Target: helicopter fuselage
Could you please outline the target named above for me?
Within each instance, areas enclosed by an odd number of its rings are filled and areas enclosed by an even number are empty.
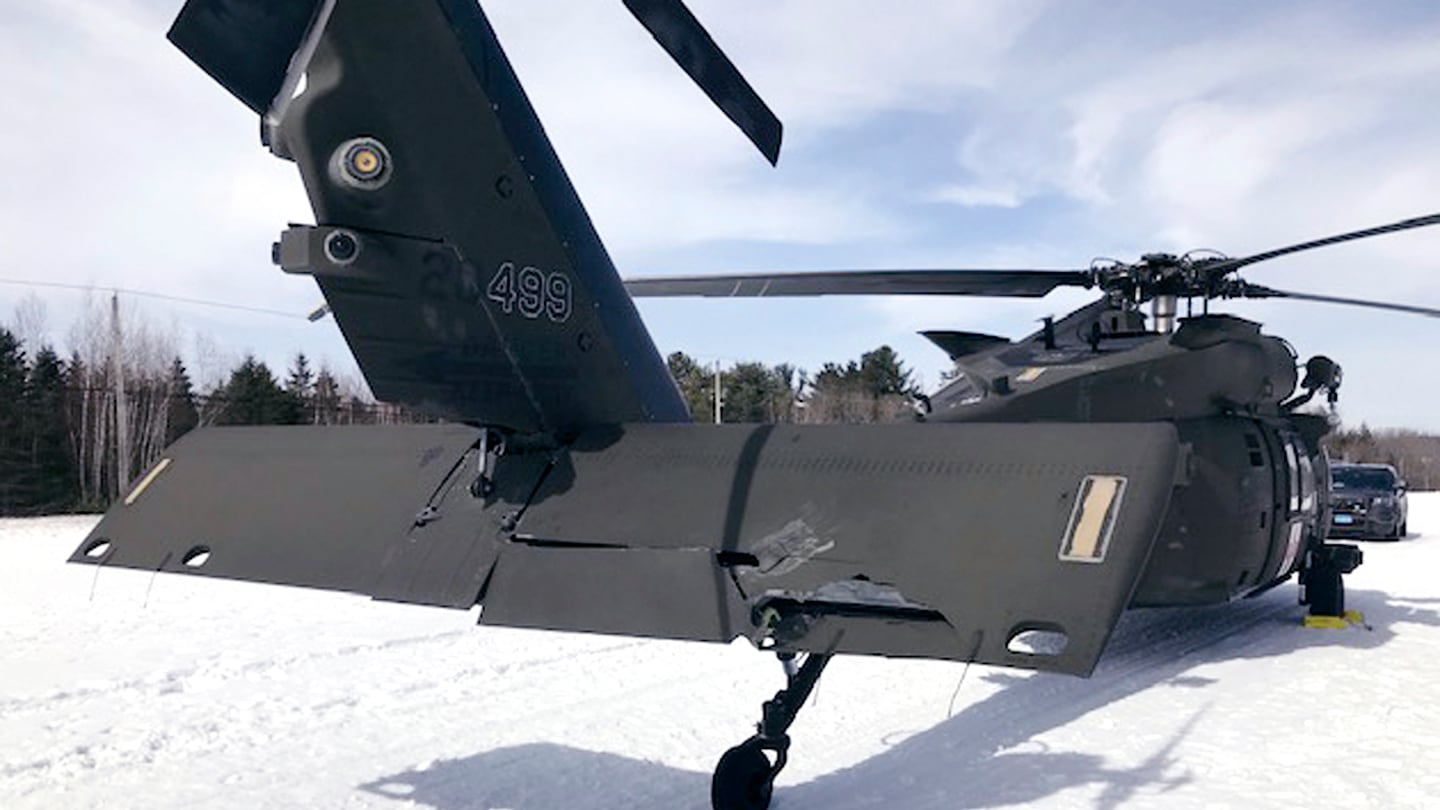
[[[1296,355],[1284,340],[1262,334],[1258,324],[1225,314],[1185,318],[1171,334],[1143,330],[1143,321],[1134,311],[1114,310],[1102,300],[1018,342],[949,333],[935,341],[949,346],[956,362],[954,380],[928,401],[927,421],[1124,423],[1166,421],[1174,424],[1182,447],[1173,498],[1148,562],[1132,598],[1132,606],[1198,605],[1232,600],[1287,579],[1303,565],[1306,550],[1323,541],[1323,494],[1328,486],[1328,468],[1318,440],[1329,428],[1324,416],[1290,413],[1284,404],[1297,387]]]

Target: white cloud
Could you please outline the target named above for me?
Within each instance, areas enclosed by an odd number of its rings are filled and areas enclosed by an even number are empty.
[[[809,244],[868,239],[897,233],[901,228],[871,194],[834,179],[803,180],[770,169],[639,25],[609,4],[575,1],[564,3],[489,3],[486,8],[595,221],[617,253],[694,245],[716,240],[741,239]],[[694,11],[787,126],[782,166],[822,134],[869,122],[889,111],[942,107],[956,89],[984,85],[1001,55],[1041,6],[1036,1],[1000,4],[933,1],[908,5],[903,15],[870,2],[795,2],[695,3]]]
[[[1017,208],[1022,202],[1020,195],[1014,188],[1004,187],[991,187],[967,184],[950,184],[938,188],[926,194],[923,199],[931,202],[950,203],[967,207],[984,207]]]

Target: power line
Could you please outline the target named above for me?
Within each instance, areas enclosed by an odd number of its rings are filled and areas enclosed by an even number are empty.
[[[304,320],[308,316],[293,312],[179,296],[149,291],[107,286],[85,285],[71,283],[0,278],[0,284],[19,286],[52,288],[92,292],[109,290],[117,294],[148,298],[172,302]]]

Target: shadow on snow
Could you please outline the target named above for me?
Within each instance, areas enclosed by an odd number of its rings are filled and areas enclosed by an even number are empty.
[[[1124,615],[1091,679],[990,670],[983,678],[1006,687],[930,728],[909,735],[869,759],[799,785],[778,785],[773,808],[823,807],[832,810],[868,808],[991,808],[1036,801],[1072,787],[1103,785],[1095,806],[1104,810],[1119,807],[1141,790],[1152,793],[1174,789],[1193,780],[1174,752],[1205,715],[1205,708],[1153,724],[1171,730],[1167,735],[1138,729],[1155,737],[1155,749],[1146,760],[1132,767],[1114,767],[1097,754],[1049,750],[1037,737],[1117,701],[1149,689],[1198,689],[1216,680],[1185,672],[1201,664],[1285,656],[1306,648],[1343,647],[1372,650],[1395,638],[1395,624],[1440,625],[1440,612],[1416,605],[1430,600],[1393,598],[1379,591],[1349,590],[1347,606],[1364,612],[1368,625],[1337,632],[1302,629],[1293,589],[1286,586],[1252,600],[1206,608],[1134,610]],[[366,792],[441,810],[582,810],[586,808],[709,808],[709,775],[615,755],[550,744],[532,744],[489,751],[391,775],[361,786]],[[804,738],[803,713],[791,755],[799,757],[824,741]],[[737,742],[752,718],[736,718]]]

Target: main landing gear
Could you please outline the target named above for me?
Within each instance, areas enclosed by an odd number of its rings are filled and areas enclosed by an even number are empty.
[[[1342,617],[1346,616],[1344,593],[1343,575],[1351,572],[1361,564],[1364,556],[1357,546],[1342,544],[1322,544],[1311,552],[1308,564],[1301,574],[1301,584],[1303,588],[1301,604],[1309,604],[1310,617]]]
[[[786,733],[813,689],[830,658],[831,653],[809,653],[797,668],[795,653],[779,653],[787,678],[787,686],[763,705],[761,722],[757,724],[757,733],[745,742],[728,750],[720,759],[712,778],[711,798],[713,810],[766,810],[770,805],[774,779],[786,764],[790,739]]]

